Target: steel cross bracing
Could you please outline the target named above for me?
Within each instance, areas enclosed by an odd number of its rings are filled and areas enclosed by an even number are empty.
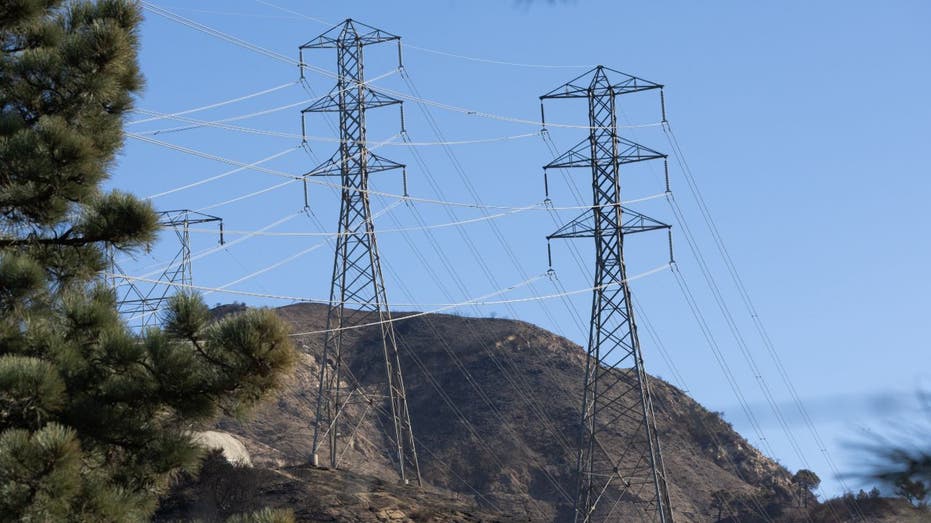
[[[652,521],[671,523],[672,514],[648,379],[643,366],[624,260],[624,239],[628,234],[670,228],[665,224],[621,206],[621,165],[648,160],[665,159],[665,155],[617,136],[615,97],[622,94],[663,88],[657,84],[599,66],[543,96],[541,100],[561,98],[586,98],[588,103],[590,133],[588,139],[546,165],[543,169],[583,167],[592,169],[593,207],[546,238],[595,238],[596,259],[593,303],[578,439],[575,521],[622,519],[617,513],[633,503],[641,518],[645,512]]]
[[[224,243],[222,218],[186,209],[158,212],[158,225],[162,228],[171,229],[175,234],[179,242],[180,248],[158,279],[159,283],[151,285],[144,290],[138,283],[118,276],[124,273],[115,260],[112,251],[110,255],[111,273],[111,285],[117,294],[118,311],[127,321],[129,327],[140,332],[150,326],[158,325],[159,320],[158,313],[168,301],[172,292],[178,287],[187,288],[193,284],[189,226],[207,223],[219,223],[220,245]]]
[[[353,391],[344,391],[344,327],[370,322],[373,313],[380,324],[380,340],[383,350],[386,378],[384,395],[388,399],[393,432],[390,452],[395,458],[401,480],[421,482],[420,473],[395,334],[388,305],[368,195],[368,174],[405,167],[372,153],[367,147],[365,118],[367,109],[398,104],[402,101],[380,94],[364,83],[363,48],[370,44],[398,41],[400,62],[400,38],[350,19],[300,47],[302,66],[304,49],[336,48],[338,64],[338,83],[330,93],[302,111],[302,117],[308,113],[339,112],[340,147],[335,155],[304,176],[340,176],[342,185],[339,227],[331,284],[330,300],[320,373],[312,456],[316,464],[321,447],[328,447],[330,467],[337,469],[346,447],[351,444],[354,426],[345,408]],[[354,309],[346,308],[347,303],[353,304]]]

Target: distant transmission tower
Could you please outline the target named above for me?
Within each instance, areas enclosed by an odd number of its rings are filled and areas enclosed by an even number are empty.
[[[323,355],[320,372],[313,445],[313,460],[317,463],[320,447],[328,446],[330,467],[337,468],[344,448],[351,444],[351,428],[343,411],[352,391],[343,397],[343,328],[370,321],[373,312],[379,321],[386,374],[386,388],[394,434],[392,455],[396,454],[396,462],[401,480],[407,482],[410,474],[419,485],[421,478],[394,329],[392,323],[381,269],[368,193],[368,181],[371,173],[404,168],[401,164],[382,158],[368,149],[365,120],[367,109],[397,104],[402,101],[378,93],[365,83],[363,71],[363,48],[369,45],[397,40],[400,67],[400,37],[347,18],[346,21],[300,47],[303,77],[303,51],[307,49],[337,49],[338,83],[329,94],[302,111],[302,117],[308,113],[339,112],[340,147],[335,155],[305,176],[339,176],[341,181],[341,207]]]
[[[541,96],[541,117],[543,100],[565,98],[587,98],[590,131],[587,139],[549,163],[544,168],[590,168],[592,173],[593,207],[546,238],[595,238],[596,258],[593,303],[583,391],[577,460],[577,496],[575,504],[575,521],[609,518],[619,504],[635,503],[655,521],[672,523],[672,516],[666,478],[656,426],[649,384],[643,365],[624,259],[624,239],[628,234],[670,228],[664,224],[621,206],[620,165],[648,160],[665,159],[665,155],[617,136],[615,101],[618,95],[663,88],[657,84],[600,66]],[[608,73],[621,77],[615,83],[608,79]]]
[[[158,226],[173,230],[179,242],[179,249],[169,264],[158,278],[158,282],[150,285],[141,285],[135,281],[119,277],[124,273],[111,254],[111,262],[112,270],[111,285],[117,291],[118,310],[126,320],[129,327],[137,331],[141,331],[148,327],[158,325],[158,314],[164,307],[177,286],[187,290],[193,283],[189,226],[206,223],[219,223],[220,245],[224,243],[222,218],[186,209],[159,212]]]

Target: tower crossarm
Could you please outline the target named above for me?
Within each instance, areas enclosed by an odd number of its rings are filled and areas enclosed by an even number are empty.
[[[337,86],[326,95],[302,110],[302,113],[338,113],[340,110],[340,95],[342,90]],[[392,105],[403,104],[401,100],[392,97],[379,92],[366,85],[359,86],[365,93],[358,103],[363,104],[365,109],[371,109]]]
[[[222,218],[215,216],[198,212],[191,210],[184,209],[180,210],[170,210],[158,212],[159,217],[158,224],[163,227],[173,227],[182,226],[185,224],[191,225],[215,222],[222,222]]]
[[[595,165],[591,153],[591,145],[589,139],[585,139],[574,147],[562,154],[546,165],[543,169],[566,168],[591,168]],[[618,149],[617,160],[618,164],[627,164],[658,159],[666,159],[667,155],[621,137],[616,137]]]
[[[347,38],[351,38],[355,45],[363,46],[392,41],[399,41],[401,37],[349,18],[317,37],[300,46],[300,49],[338,49],[346,43]]]
[[[558,239],[583,238],[594,238],[599,232],[596,226],[595,210],[587,210],[578,217],[562,226],[556,231],[547,237],[547,240]],[[625,235],[672,228],[669,225],[622,206],[617,206],[621,209],[622,223],[622,234]]]
[[[593,79],[599,75],[610,73],[618,80],[609,83],[598,85],[597,89],[615,96],[625,94],[663,88],[663,85],[648,81],[641,78],[600,65],[539,97],[541,100],[565,98],[589,98],[592,94],[596,94]]]
[[[338,152],[330,158],[310,171],[302,175],[305,176],[320,177],[335,176],[343,176],[343,164],[340,153]],[[406,168],[405,164],[398,163],[366,150],[366,173],[368,174]]]

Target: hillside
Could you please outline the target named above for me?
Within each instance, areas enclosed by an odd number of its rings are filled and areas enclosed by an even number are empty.
[[[155,522],[202,521],[223,521],[232,515],[250,513],[265,507],[291,510],[298,521],[379,522],[428,521],[436,523],[459,522],[518,521],[508,516],[492,512],[478,507],[454,493],[428,487],[422,489],[343,470],[336,471],[316,468],[307,465],[270,468],[233,466],[217,455],[210,455],[196,480],[186,476],[162,504],[154,518]]]
[[[571,520],[572,467],[584,353],[580,346],[528,323],[501,319],[479,319],[445,315],[429,315],[396,322],[413,426],[419,441],[420,464],[425,481],[435,488],[451,491],[485,508],[536,520]],[[671,500],[679,521],[713,521],[718,513],[712,506],[712,492],[719,489],[755,497],[753,503],[737,501],[732,509],[749,517],[767,504],[793,510],[791,473],[755,449],[725,422],[671,385],[655,378],[652,383],[658,425],[670,481]],[[223,420],[218,428],[241,437],[257,466],[279,468],[306,464],[310,458],[321,335],[297,338],[302,355],[298,368],[276,399],[264,404],[249,421]],[[341,468],[390,482],[397,482],[392,461],[378,449],[388,440],[378,415],[362,401],[348,406],[348,416],[359,428]],[[345,361],[353,377],[375,397],[383,374],[381,349],[375,327],[346,331]],[[302,304],[277,309],[298,333],[325,328],[326,306]],[[640,516],[626,511],[631,507],[618,507],[621,520]],[[623,440],[606,438],[603,443],[608,446],[623,445]]]

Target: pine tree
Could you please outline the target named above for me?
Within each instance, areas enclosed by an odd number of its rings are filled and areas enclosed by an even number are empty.
[[[920,508],[924,508],[927,504],[926,500],[931,491],[921,480],[914,480],[905,476],[901,476],[895,483],[895,494],[904,498],[910,503]]]
[[[895,432],[887,436],[876,435],[866,442],[858,445],[866,455],[867,468],[858,474],[866,480],[874,480],[921,508],[927,508],[927,500],[931,498],[931,440],[928,436],[931,432],[931,417],[921,419],[916,416],[907,416],[907,423],[898,427]],[[931,414],[931,392],[923,391],[918,396],[924,415]]]
[[[100,188],[123,141],[122,122],[143,82],[137,62],[139,6],[131,0],[3,0],[0,4],[0,521],[135,521],[147,519],[175,473],[196,468],[201,453],[190,434],[222,413],[243,413],[268,393],[293,363],[294,352],[282,323],[268,310],[251,310],[215,322],[199,296],[181,294],[172,301],[162,329],[135,336],[123,325],[116,311],[114,293],[104,284],[105,250],[134,251],[153,242],[157,234],[157,219],[150,205],[124,193]]]
[[[811,498],[815,495],[813,491],[817,489],[821,483],[820,477],[813,471],[806,469],[801,469],[793,476],[792,481],[796,488],[796,494],[800,507],[803,503],[806,508]]]

